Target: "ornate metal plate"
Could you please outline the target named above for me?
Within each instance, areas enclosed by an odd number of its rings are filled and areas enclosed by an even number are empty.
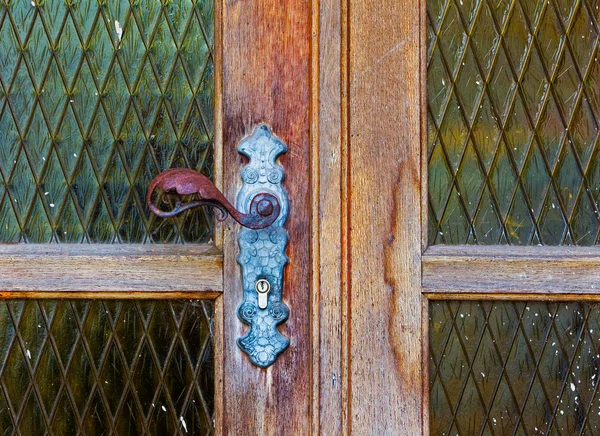
[[[285,337],[277,330],[277,326],[288,318],[289,310],[282,300],[282,288],[284,265],[289,261],[285,253],[288,240],[288,233],[283,227],[288,215],[288,197],[282,186],[285,170],[275,162],[278,156],[287,151],[287,146],[273,134],[267,125],[259,125],[251,135],[240,142],[238,151],[249,158],[249,163],[242,171],[243,186],[238,194],[236,206],[242,213],[248,213],[252,199],[259,193],[270,193],[278,199],[281,209],[279,216],[269,227],[257,230],[242,227],[237,235],[240,249],[238,261],[242,268],[244,295],[243,301],[238,310],[239,318],[250,327],[246,335],[238,339],[238,345],[250,358],[255,365],[265,368],[274,363],[280,353],[288,347],[289,339]]]

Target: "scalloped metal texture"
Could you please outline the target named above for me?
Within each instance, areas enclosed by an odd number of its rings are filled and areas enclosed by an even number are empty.
[[[429,243],[436,244],[594,245],[599,243],[600,152],[598,145],[600,106],[600,83],[598,1],[553,0],[427,0],[428,62],[428,80]]]
[[[570,302],[447,301],[429,303],[429,338],[430,430],[432,435],[600,435],[600,319],[600,308],[597,304]]]
[[[155,435],[178,434],[205,435],[213,433],[214,390],[213,333],[213,304],[209,301],[160,301],[11,300],[0,302],[0,327],[3,333],[0,340],[0,427],[2,434],[40,435],[46,434],[65,435],[129,435],[140,434]]]
[[[251,135],[243,139],[238,146],[238,151],[250,160],[242,171],[243,185],[237,197],[236,206],[242,213],[248,213],[253,199],[257,194],[268,193],[276,197],[281,207],[280,215],[270,226],[263,229],[255,230],[243,227],[238,231],[238,241],[240,250],[237,260],[242,269],[243,289],[243,301],[238,310],[238,317],[250,327],[244,336],[237,340],[239,346],[249,357],[253,364],[265,368],[273,364],[277,358],[290,345],[290,340],[278,331],[277,326],[289,318],[289,308],[282,300],[284,267],[289,261],[285,251],[289,240],[287,230],[283,227],[288,216],[289,208],[288,196],[282,185],[284,177],[284,168],[276,162],[279,155],[288,151],[286,144],[274,135],[268,126],[263,124],[256,127]],[[270,285],[266,307],[260,309],[256,283],[260,280],[267,280]]]
[[[150,213],[144,202],[146,188],[150,180],[161,171],[173,167],[193,168],[210,177],[212,172],[213,116],[213,0],[48,0],[16,1],[0,0],[0,223],[0,242],[89,242],[116,243],[207,242],[211,235],[212,220],[200,209],[174,220],[163,220]]]

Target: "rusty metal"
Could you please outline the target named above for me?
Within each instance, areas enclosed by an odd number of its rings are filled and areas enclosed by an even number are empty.
[[[161,173],[154,178],[149,187],[146,200],[149,208],[156,215],[163,218],[170,218],[190,209],[203,206],[215,207],[223,213],[216,219],[223,220],[229,215],[244,227],[257,230],[270,226],[279,216],[281,209],[278,199],[274,195],[264,192],[255,195],[250,202],[249,213],[245,214],[237,210],[225,197],[207,177],[191,169],[179,168],[174,168]],[[153,194],[156,190],[175,195],[177,200],[173,209],[166,211],[160,209],[152,200]],[[197,196],[197,199],[182,204],[182,196]]]
[[[189,169],[173,169],[162,172],[151,182],[147,195],[147,203],[152,212],[161,217],[169,218],[195,207],[206,206],[217,207],[224,215],[216,218],[223,220],[228,213],[243,226],[238,231],[239,254],[237,260],[242,269],[243,299],[237,310],[239,319],[250,327],[237,341],[241,350],[247,354],[251,362],[261,368],[266,368],[274,363],[279,355],[289,347],[290,339],[279,332],[277,327],[289,318],[289,309],[283,300],[284,268],[289,260],[286,254],[288,234],[284,226],[289,213],[290,206],[288,196],[283,186],[285,169],[277,162],[278,157],[287,151],[287,147],[264,123],[254,129],[253,133],[239,143],[237,151],[248,158],[248,163],[241,171],[242,184],[236,200],[236,208],[231,204],[209,179],[197,172]],[[176,201],[174,207],[169,210],[162,210],[152,201],[157,191],[174,195]],[[156,195],[155,201],[168,204],[168,196]]]

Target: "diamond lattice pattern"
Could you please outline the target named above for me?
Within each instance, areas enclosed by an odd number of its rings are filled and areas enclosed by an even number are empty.
[[[211,177],[213,125],[213,0],[0,0],[0,242],[204,242],[210,237],[210,220],[204,211],[196,211],[177,220],[161,220],[152,216],[143,202],[149,181],[159,172],[170,167],[191,167]]]
[[[449,301],[430,303],[430,413],[431,435],[600,435],[600,306],[593,304],[582,303],[510,302],[472,302]]]
[[[200,435],[213,434],[214,387],[212,342],[213,304],[206,301],[173,302],[135,301],[76,301],[27,300],[0,302],[0,321],[2,333],[0,340],[0,434],[41,435],[45,434],[66,435],[162,435],[181,434]]]
[[[600,85],[598,0],[427,0],[428,44],[428,148],[429,170],[429,239],[432,244],[494,244],[595,245],[599,240],[600,157],[598,147],[598,123],[600,112]]]

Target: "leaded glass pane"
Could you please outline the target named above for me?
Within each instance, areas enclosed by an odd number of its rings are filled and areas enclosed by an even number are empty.
[[[600,113],[600,85],[598,0],[500,0],[427,0],[428,62],[428,93],[429,243],[436,244],[595,245],[599,240],[600,157],[598,147],[598,117]]]
[[[432,435],[594,435],[600,433],[600,392],[598,388],[600,376],[600,308],[597,304],[572,302],[445,301],[429,303],[429,348],[430,423]]]
[[[196,210],[178,219],[162,220],[153,216],[144,204],[148,182],[159,172],[170,167],[191,167],[211,177],[213,132],[213,0],[0,0],[0,224],[0,242],[87,242],[91,243],[204,242],[211,237],[211,220],[203,210]]]
[[[158,435],[177,434],[204,435],[213,433],[214,394],[213,353],[213,303],[208,301],[170,301],[11,300],[0,303],[0,434],[106,435],[111,434],[130,435],[139,434]]]

